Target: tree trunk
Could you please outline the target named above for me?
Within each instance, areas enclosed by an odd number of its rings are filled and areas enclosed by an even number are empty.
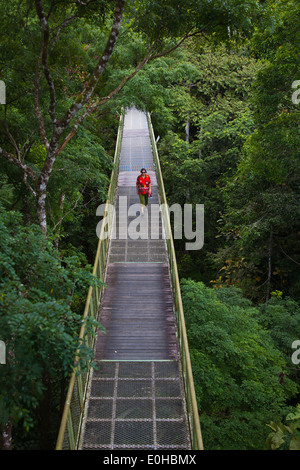
[[[60,199],[59,208],[61,217],[58,223],[58,228],[56,232],[55,245],[56,250],[58,251],[59,245],[59,237],[62,223],[63,217],[63,211],[64,207],[65,195],[66,194],[62,193]]]
[[[203,127],[201,123],[200,131],[199,135],[201,140],[202,140],[202,135]],[[199,160],[201,160],[202,156],[202,151],[200,146],[198,157],[199,157]]]
[[[1,446],[2,450],[12,450],[12,424],[10,420],[9,419],[5,426],[2,426],[1,431]]]
[[[189,139],[190,123],[190,119],[188,115],[186,122],[186,142],[189,143]]]
[[[271,282],[272,264],[272,250],[273,238],[272,233],[271,231],[269,240],[268,257],[268,269],[267,288],[266,297],[266,301],[267,303],[270,297],[270,288]]]
[[[46,190],[40,192],[38,197],[37,206],[38,221],[40,226],[42,230],[46,237],[47,235],[47,226],[46,207]]]
[[[47,187],[52,171],[56,158],[56,154],[58,147],[59,139],[60,135],[57,133],[52,136],[52,140],[49,151],[46,158],[42,172],[39,177],[38,181],[37,200],[37,211],[39,224],[42,229],[43,233],[47,236],[47,224],[46,201],[46,197]]]
[[[81,109],[88,103],[103,72],[113,52],[119,33],[125,4],[125,0],[116,0],[115,5],[114,18],[109,37],[105,49],[87,83],[82,92],[77,97],[63,117],[57,122],[55,111],[55,104],[56,104],[54,83],[52,79],[48,63],[49,31],[48,21],[44,13],[41,0],[35,0],[36,10],[42,26],[42,53],[41,57],[44,70],[44,74],[47,81],[50,95],[49,112],[53,125],[53,132],[49,145],[49,140],[45,138],[43,124],[40,114],[39,117],[41,131],[47,152],[47,156],[45,162],[42,172],[38,180],[37,199],[37,211],[39,224],[43,232],[47,237],[46,191],[47,186],[59,149],[64,148],[64,144],[59,145],[60,138]],[[78,124],[76,124],[73,131],[69,134],[66,141],[75,134]],[[38,108],[38,102],[35,107]]]

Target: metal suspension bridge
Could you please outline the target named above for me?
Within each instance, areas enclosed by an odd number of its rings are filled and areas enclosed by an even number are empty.
[[[165,449],[202,450],[203,446],[185,326],[175,254],[163,181],[150,115],[132,108],[121,115],[115,153],[114,163],[104,216],[107,223],[102,223],[93,274],[105,283],[102,287],[90,286],[83,318],[96,319],[106,330],[99,329],[93,336],[83,323],[80,333],[80,339],[93,348],[96,366],[82,371],[79,362],[71,377],[55,450]],[[141,224],[139,237],[128,237],[128,227],[136,222],[136,213],[130,213],[130,206],[140,203],[136,190],[136,179],[143,166],[151,177],[153,197]],[[150,210],[152,203],[161,204],[160,216],[154,219]],[[110,230],[114,227],[114,237]]]

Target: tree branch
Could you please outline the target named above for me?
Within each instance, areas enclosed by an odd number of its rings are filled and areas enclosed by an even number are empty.
[[[105,97],[97,99],[94,104],[90,105],[83,115],[77,121],[72,130],[68,135],[65,140],[61,145],[59,149],[56,154],[57,155],[63,150],[66,145],[74,136],[78,127],[85,117],[92,112],[95,108],[104,104],[117,94],[124,86],[127,82],[131,79],[151,60],[167,55],[171,52],[177,49],[186,39],[202,33],[204,30],[204,28],[193,33],[189,33],[185,35],[183,39],[179,41],[176,45],[161,54],[151,55],[151,53],[155,47],[157,41],[155,41],[149,49],[144,58],[138,65],[134,71],[122,79],[118,86]]]
[[[54,231],[58,225],[59,226],[60,226],[64,218],[74,210],[77,206],[82,196],[89,181],[89,177],[87,177],[83,188],[81,192],[79,192],[79,194],[72,207],[64,214],[62,216],[56,224],[54,225],[53,230]],[[62,202],[61,200],[60,203],[60,208],[62,208],[64,203],[65,195]],[[88,169],[89,171],[90,167],[90,165]]]
[[[57,124],[60,134],[63,132],[82,107],[89,101],[102,74],[111,56],[117,40],[120,29],[125,3],[125,0],[116,0],[116,5],[115,7],[113,24],[111,30],[105,49],[92,74],[88,82],[83,89],[82,93],[78,96],[75,102],[71,106],[64,116]]]
[[[133,73],[125,77],[119,84],[108,96],[104,98],[100,98],[100,102],[98,99],[86,109],[86,110],[80,117],[75,124],[73,128],[59,148],[55,155],[57,155],[64,149],[67,144],[74,136],[79,126],[86,116],[90,114],[97,107],[102,105],[108,101],[121,90],[122,87],[142,69],[149,59],[149,57],[154,46],[153,45],[148,52],[141,63],[137,66]]]
[[[7,118],[6,120],[7,114],[7,105],[5,105],[4,126],[6,131],[6,132],[13,146],[14,147],[17,154],[17,158],[20,162],[21,160],[21,155],[20,150],[15,140],[9,130],[7,124]]]
[[[46,134],[44,125],[44,121],[40,110],[39,101],[39,64],[40,60],[38,60],[36,70],[36,74],[34,84],[34,105],[35,113],[37,117],[39,125],[40,133],[43,142],[46,149],[47,151],[49,148],[49,143]]]
[[[35,184],[36,187],[37,183],[37,176],[34,171],[23,162],[19,159],[17,158],[13,155],[7,152],[0,147],[0,156],[2,155],[3,156],[8,160],[14,164],[14,165],[23,170],[24,175],[23,180],[25,184],[33,195],[36,198],[37,194],[35,190],[29,185],[27,178],[30,177]]]
[[[78,18],[78,15],[72,15],[66,19],[58,28],[58,30],[54,39],[52,43],[52,47],[54,47],[56,44],[58,40],[62,30],[70,24],[74,19]]]
[[[172,52],[181,46],[184,41],[189,38],[193,37],[197,35],[203,34],[205,30],[205,28],[202,28],[202,29],[195,31],[192,33],[187,33],[176,45],[169,49],[161,53],[154,55],[149,58],[149,62],[151,60],[165,56]]]
[[[42,30],[42,42],[41,57],[45,76],[47,81],[50,94],[49,112],[52,122],[55,128],[56,123],[55,104],[55,88],[54,83],[52,79],[48,64],[48,59],[49,37],[50,37],[48,19],[50,12],[46,18],[45,14],[43,9],[41,0],[35,0],[35,4],[37,13],[41,24]]]
[[[91,111],[92,106],[90,106],[78,119],[74,125],[72,129],[65,139],[56,152],[56,156],[64,149],[67,144],[74,136],[77,130],[77,129],[81,123],[85,118]]]

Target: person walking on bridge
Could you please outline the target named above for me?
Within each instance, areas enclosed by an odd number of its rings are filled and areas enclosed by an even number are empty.
[[[144,209],[147,208],[148,204],[148,198],[152,196],[151,189],[151,181],[150,177],[147,173],[145,168],[142,168],[140,171],[141,174],[137,177],[136,186],[137,194],[139,195],[141,206],[141,214],[145,213],[144,212]]]

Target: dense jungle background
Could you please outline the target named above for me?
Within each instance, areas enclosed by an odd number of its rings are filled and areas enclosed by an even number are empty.
[[[7,365],[0,365],[0,420],[3,449],[54,449],[69,377],[72,370],[82,315],[89,285],[98,282],[91,274],[98,241],[96,234],[96,207],[105,201],[112,169],[120,113],[124,108],[133,106],[151,113],[169,204],[205,204],[205,246],[199,251],[185,251],[185,240],[175,240],[175,244],[204,446],[208,450],[300,449],[300,345],[294,341],[300,340],[300,202],[299,115],[300,99],[299,34],[300,6],[296,0],[262,1],[176,1],[42,0],[9,0],[0,4],[0,77],[6,88],[6,102],[0,106],[0,338],[7,345]],[[92,362],[92,351],[81,347],[81,361]]]

